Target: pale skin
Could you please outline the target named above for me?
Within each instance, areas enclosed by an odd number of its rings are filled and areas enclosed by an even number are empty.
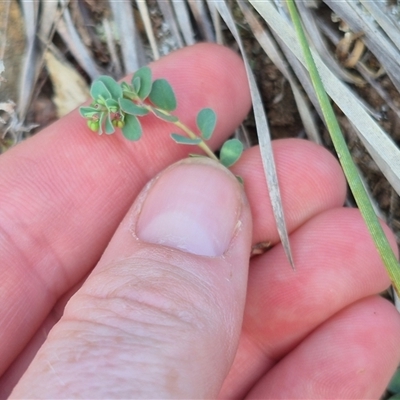
[[[267,195],[258,148],[248,149],[232,171],[244,178],[247,202],[236,180],[211,163],[177,164],[160,175],[158,196],[138,196],[145,184],[167,167],[194,150],[174,143],[169,137],[171,126],[152,117],[144,118],[144,136],[139,143],[127,143],[122,135],[100,136],[90,132],[76,111],[0,157],[0,249],[1,253],[0,364],[0,395],[16,398],[301,398],[380,398],[400,359],[400,319],[392,304],[378,296],[390,283],[358,211],[342,207],[347,189],[339,165],[326,150],[311,143],[295,139],[275,141],[274,149],[296,270],[291,270],[280,244]],[[178,102],[177,116],[191,126],[200,107],[213,107],[219,118],[211,146],[216,149],[246,115],[251,105],[242,61],[230,50],[211,44],[202,44],[176,52],[151,65],[155,77],[167,78],[176,91]],[[175,193],[163,195],[161,181],[169,188],[175,184],[180,199],[187,194],[179,189],[182,181],[191,193],[202,193],[198,181],[221,183],[230,198],[218,195],[210,208],[233,235],[219,240],[217,256],[205,256],[146,242],[144,218],[148,204],[166,201]],[[262,255],[249,259],[251,245],[260,242],[272,242],[273,248]],[[207,198],[193,196],[194,210],[200,209]],[[385,227],[390,242],[396,248],[393,234]]]

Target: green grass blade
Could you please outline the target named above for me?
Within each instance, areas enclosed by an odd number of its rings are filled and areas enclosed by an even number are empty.
[[[339,125],[320,77],[310,50],[295,4],[293,0],[288,0],[287,4],[304,57],[327,125],[333,143],[347,180],[356,202],[364,219],[378,251],[383,261],[395,289],[399,294],[400,284],[400,270],[398,262],[392,250],[369,200],[368,196],[360,178],[356,167],[352,159]]]

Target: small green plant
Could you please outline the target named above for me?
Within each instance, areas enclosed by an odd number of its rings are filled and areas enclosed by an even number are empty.
[[[400,369],[398,368],[395,373],[390,382],[387,388],[388,394],[389,395],[384,398],[388,400],[400,399]]]
[[[139,140],[142,135],[142,128],[139,118],[151,113],[163,120],[174,124],[184,135],[180,133],[171,133],[171,137],[176,143],[188,145],[198,145],[209,157],[218,161],[226,167],[232,166],[241,156],[243,149],[242,143],[236,139],[227,140],[221,148],[219,159],[213,152],[206,143],[212,136],[216,125],[217,119],[216,113],[210,108],[203,108],[198,112],[196,121],[199,134],[195,133],[180,121],[177,116],[170,113],[177,108],[176,97],[170,84],[164,79],[157,79],[153,81],[150,68],[142,67],[133,75],[130,86],[127,82],[119,83],[109,76],[101,76],[93,82],[90,92],[93,100],[90,106],[80,107],[80,113],[87,121],[87,125],[91,130],[100,134],[104,133],[109,135],[114,133],[116,128],[120,128],[126,139],[133,141]]]

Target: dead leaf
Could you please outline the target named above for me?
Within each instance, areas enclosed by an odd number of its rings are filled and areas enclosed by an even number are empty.
[[[56,56],[49,50],[45,54],[45,58],[46,66],[53,84],[54,95],[53,100],[57,109],[57,116],[61,117],[67,114],[87,100],[90,94],[88,85],[81,75],[77,73],[75,69],[72,65]]]

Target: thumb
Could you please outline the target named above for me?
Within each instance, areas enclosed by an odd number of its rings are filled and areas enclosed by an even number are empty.
[[[215,398],[228,372],[234,357],[240,334],[245,299],[252,230],[250,212],[242,187],[230,172],[213,161],[205,158],[192,158],[173,165],[150,182],[139,196],[112,239],[102,258],[80,290],[71,298],[59,323],[52,329],[46,342],[13,392],[12,397],[61,398]]]

